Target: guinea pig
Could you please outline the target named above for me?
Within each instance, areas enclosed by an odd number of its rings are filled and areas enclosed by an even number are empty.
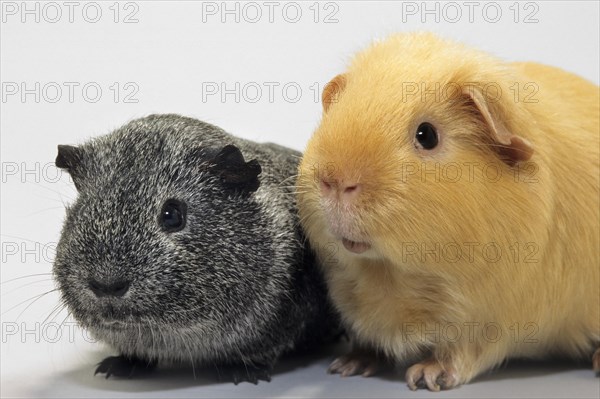
[[[357,350],[332,362],[331,373],[372,375],[378,356],[407,365],[406,378],[409,388],[449,389],[468,382],[481,373],[515,357],[534,358],[557,354],[592,359],[595,372],[600,372],[599,154],[599,87],[566,71],[534,63],[505,63],[492,56],[429,33],[398,34],[373,45],[356,56],[346,72],[336,77],[323,89],[323,118],[308,144],[300,165],[297,183],[299,215],[306,234],[322,262],[331,297]]]
[[[272,367],[282,354],[307,349],[334,340],[340,333],[339,318],[328,301],[322,274],[302,233],[297,218],[293,182],[300,156],[296,151],[273,144],[261,144],[237,138],[208,123],[177,115],[151,115],[128,123],[111,133],[77,146],[59,145],[56,165],[69,173],[78,191],[77,199],[67,209],[53,270],[63,300],[76,320],[98,340],[108,344],[120,353],[101,362],[95,372],[122,377],[151,369],[159,362],[215,366],[221,378],[257,383],[258,379],[269,381]]]

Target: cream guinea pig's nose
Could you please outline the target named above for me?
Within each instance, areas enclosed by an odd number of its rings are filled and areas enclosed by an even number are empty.
[[[340,200],[346,202],[350,202],[355,201],[362,189],[361,185],[357,183],[341,183],[334,181],[329,181],[321,178],[320,183],[320,187],[321,195],[325,198],[336,200]]]

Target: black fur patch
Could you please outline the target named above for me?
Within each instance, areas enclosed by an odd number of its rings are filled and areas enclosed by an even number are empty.
[[[211,162],[210,170],[219,176],[223,183],[229,188],[243,192],[253,192],[257,190],[260,184],[258,177],[263,170],[256,159],[246,162],[240,150],[235,145],[226,145],[215,157]]]

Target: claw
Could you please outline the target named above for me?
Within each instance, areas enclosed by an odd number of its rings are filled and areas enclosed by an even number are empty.
[[[271,382],[271,367],[262,365],[251,365],[249,364],[245,365],[229,365],[221,368],[219,372],[219,380],[223,381],[227,381],[227,377],[229,376],[234,384],[237,385],[242,382],[246,381],[255,385],[256,385],[261,381]]]

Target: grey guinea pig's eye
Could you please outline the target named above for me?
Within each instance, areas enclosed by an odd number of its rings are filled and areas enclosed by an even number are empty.
[[[186,221],[186,215],[187,207],[185,203],[181,201],[173,199],[168,199],[163,206],[159,218],[159,224],[165,232],[173,232],[181,230],[185,227]]]
[[[417,141],[423,149],[430,150],[434,148],[438,145],[439,141],[438,134],[434,126],[428,122],[424,122],[419,125],[415,136]]]

